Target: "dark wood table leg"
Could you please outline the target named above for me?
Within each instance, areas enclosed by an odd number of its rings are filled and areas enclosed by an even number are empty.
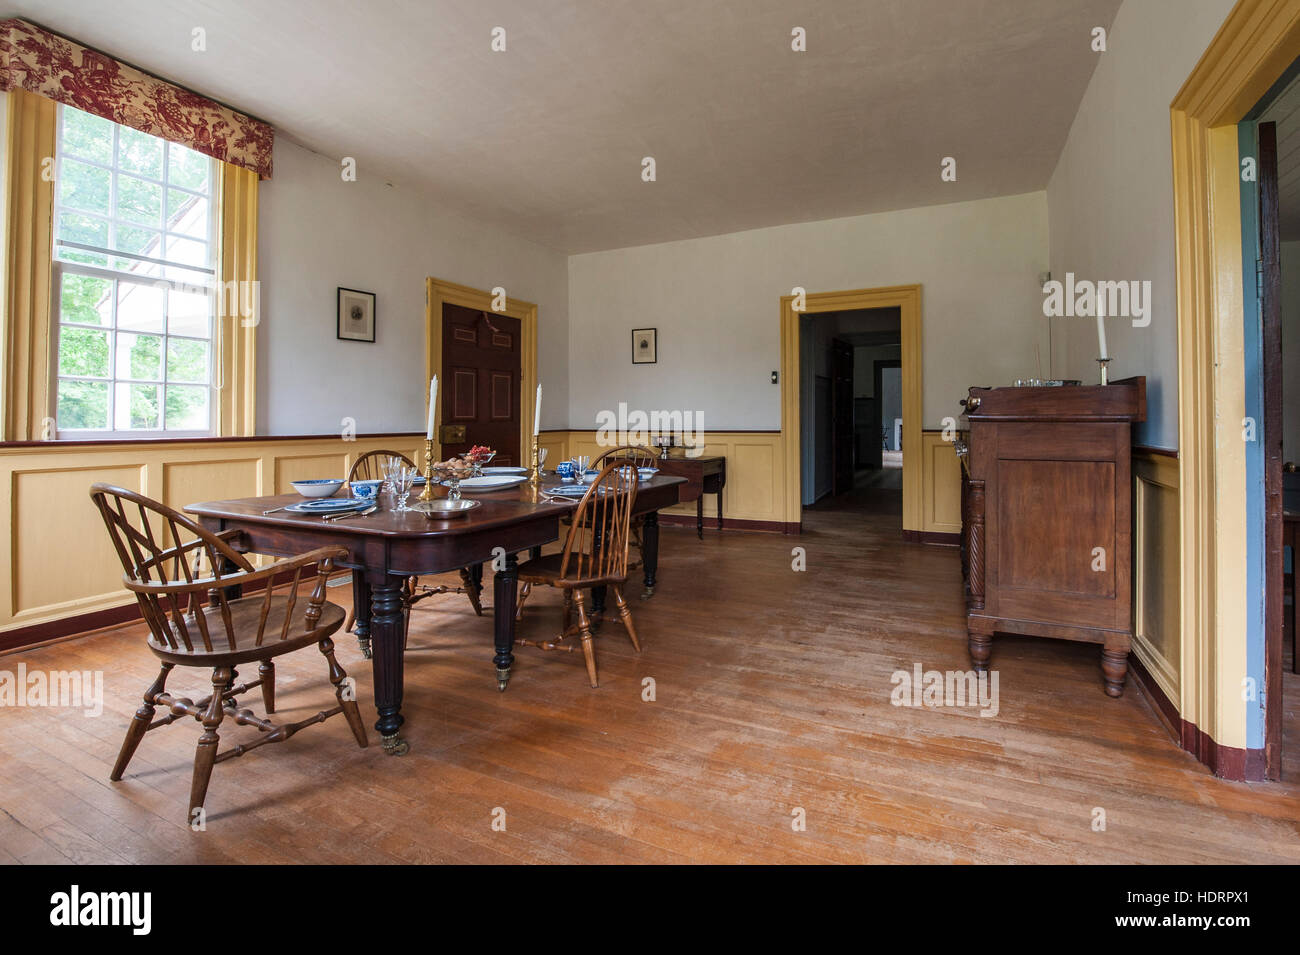
[[[721,489],[719,489],[716,496],[717,510],[718,530],[720,534],[723,527],[723,493]]]
[[[515,620],[517,600],[518,561],[514,553],[506,554],[504,568],[496,573],[494,579],[494,660],[499,691],[505,691],[509,680],[514,659],[512,651],[515,638]]]
[[[697,535],[698,539],[703,540],[703,500],[704,494],[701,490],[700,496],[697,499]]]
[[[371,591],[363,569],[355,569],[353,575],[354,632],[357,638],[359,649],[365,659],[372,659],[371,638]]]
[[[404,659],[405,625],[402,595],[403,578],[380,573],[368,575],[372,611],[370,620],[375,703],[380,717],[374,727],[381,736],[384,752],[389,755],[405,755],[410,745],[398,735],[404,719],[400,712],[404,685]]]
[[[542,546],[538,546],[529,549],[529,555],[530,559],[535,560],[539,559],[542,555]]]
[[[656,581],[658,557],[659,531],[658,512],[652,511],[644,515],[642,530],[642,548],[644,579],[645,589],[641,595],[642,599],[648,599],[653,596]]]

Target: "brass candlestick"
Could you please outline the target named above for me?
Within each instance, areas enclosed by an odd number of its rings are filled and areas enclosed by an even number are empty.
[[[531,454],[530,477],[529,484],[534,487],[539,486],[541,475],[541,469],[539,461],[539,453],[538,440],[535,434],[532,443]]]
[[[417,500],[424,501],[432,501],[434,497],[433,487],[434,489],[433,466],[434,461],[433,444],[432,439],[426,439],[424,478],[425,476],[425,488]]]
[[[1108,384],[1108,365],[1111,360],[1110,358],[1099,358],[1097,361],[1100,367],[1100,384],[1104,386]]]

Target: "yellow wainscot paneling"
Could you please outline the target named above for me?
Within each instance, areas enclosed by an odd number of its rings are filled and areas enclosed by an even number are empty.
[[[727,458],[727,483],[723,494],[724,520],[742,520],[781,523],[784,490],[781,434],[777,432],[712,432],[706,435],[700,455],[711,456],[717,455]],[[585,454],[593,459],[607,449],[597,443],[595,431],[571,431],[568,436],[566,456]],[[696,516],[696,503],[692,501],[666,510],[665,514]],[[711,517],[716,513],[713,495],[705,495],[705,514]],[[673,456],[680,456],[682,451],[675,448]]]
[[[58,442],[0,445],[0,482],[10,489],[10,507],[0,510],[0,545],[11,558],[9,586],[0,590],[0,633],[128,605],[133,600],[121,587],[121,566],[87,493],[98,480],[137,490],[178,510],[200,501],[267,494],[296,477],[344,477],[354,458],[370,450],[395,449],[413,456],[422,445],[417,436],[345,439],[340,436],[273,439],[234,439],[218,441],[119,442],[91,445]]]
[[[935,533],[960,534],[962,525],[961,504],[961,467],[952,442],[944,440],[941,432],[927,431],[922,434],[923,476],[922,485],[925,489],[923,513],[923,530]]]
[[[163,463],[162,499],[168,503],[177,502],[192,503],[241,497],[257,496],[260,492],[259,458],[226,459],[213,457],[205,460]]]
[[[1169,699],[1177,705],[1180,699],[1181,642],[1179,532],[1178,460],[1170,456],[1139,452],[1133,458],[1134,504],[1134,626],[1133,651]]]
[[[341,450],[335,454],[325,455],[314,454],[294,455],[278,455],[274,461],[275,478],[273,484],[275,494],[293,493],[292,481],[325,478],[345,478],[354,457]]]
[[[8,553],[13,554],[7,615],[19,619],[64,608],[72,612],[87,600],[120,599],[122,571],[108,534],[95,533],[101,520],[86,491],[94,481],[108,481],[138,492],[144,483],[143,469],[136,464],[108,468],[72,467],[57,470],[29,469],[11,472],[10,522],[13,532]]]

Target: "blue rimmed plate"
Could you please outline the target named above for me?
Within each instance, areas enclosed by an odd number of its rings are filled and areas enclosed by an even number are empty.
[[[341,513],[360,509],[373,503],[369,500],[357,498],[327,498],[304,501],[288,506],[286,510],[299,513]]]
[[[589,489],[589,485],[575,484],[565,484],[549,487],[543,489],[544,493],[552,496],[579,499],[585,495]]]

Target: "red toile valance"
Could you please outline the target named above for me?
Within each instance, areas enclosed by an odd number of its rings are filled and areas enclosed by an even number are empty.
[[[92,114],[183,145],[214,158],[255,171],[262,178],[271,178],[274,130],[269,125],[185,89],[166,82],[21,19],[0,19],[0,91],[20,88]]]

